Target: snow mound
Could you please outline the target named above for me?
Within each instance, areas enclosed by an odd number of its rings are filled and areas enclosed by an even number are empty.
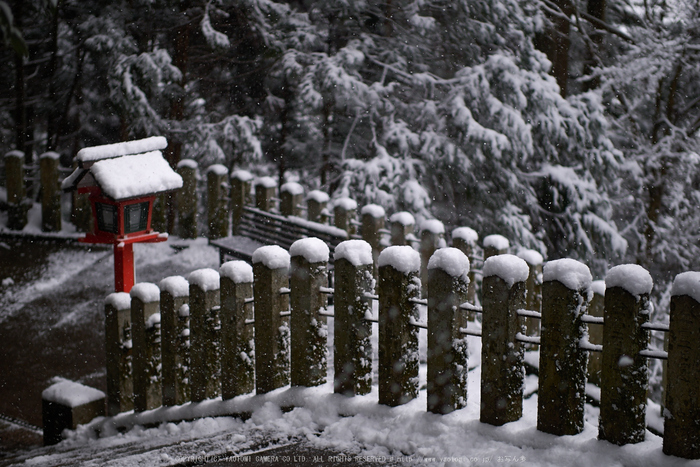
[[[591,291],[595,294],[597,294],[603,296],[605,295],[606,285],[604,280],[596,280],[591,283]]]
[[[437,235],[445,233],[444,225],[442,222],[436,219],[425,219],[421,224],[421,232],[430,232]]]
[[[289,193],[291,195],[299,195],[303,194],[304,190],[302,186],[298,183],[294,182],[287,182],[280,187],[280,191]]]
[[[461,250],[454,248],[443,248],[435,251],[429,260],[428,265],[428,269],[440,269],[453,277],[461,279],[465,283],[469,283],[468,275],[470,267],[470,263],[468,258]]]
[[[508,239],[501,235],[497,234],[493,234],[485,237],[483,243],[484,248],[491,247],[498,250],[507,250],[510,245]]]
[[[453,239],[458,238],[462,239],[467,243],[471,245],[476,245],[478,241],[479,237],[477,232],[471,228],[467,227],[458,227],[453,230],[451,235]]]
[[[138,298],[141,302],[146,303],[160,302],[160,290],[156,284],[145,282],[141,282],[143,283],[138,283],[133,286],[130,292],[131,299]]]
[[[253,254],[252,258],[253,264],[261,263],[270,269],[274,269],[289,268],[290,262],[290,254],[284,249],[277,245],[271,245],[258,248]]]
[[[180,276],[171,276],[163,279],[159,282],[159,286],[160,290],[169,293],[173,297],[187,297],[189,294],[189,283],[184,277]]]
[[[42,392],[42,399],[48,401],[60,404],[72,408],[77,407],[105,398],[105,393],[95,388],[89,387],[69,380],[65,380],[54,384]]]
[[[404,212],[399,212],[392,214],[389,220],[392,223],[396,223],[400,224],[404,226],[415,225],[415,219],[413,215],[409,212],[403,211]]]
[[[123,292],[116,292],[112,293],[106,297],[106,304],[113,306],[117,310],[123,310],[131,308],[131,297],[129,293]]]
[[[220,274],[222,277],[226,277],[232,280],[235,284],[250,283],[254,281],[253,269],[252,269],[251,265],[244,261],[230,261],[223,264],[220,268]]]
[[[672,296],[678,296],[687,295],[694,299],[695,301],[700,302],[700,272],[691,271],[678,274],[674,280],[671,293]]]
[[[327,193],[320,190],[312,190],[312,191],[308,193],[307,198],[315,201],[319,203],[326,203],[328,202],[330,198],[328,194]]]
[[[410,246],[390,246],[381,252],[378,259],[378,267],[389,266],[406,275],[415,272],[419,272],[421,265],[420,254]]]
[[[354,239],[341,242],[335,249],[334,256],[334,260],[344,259],[350,262],[353,266],[357,267],[365,265],[369,265],[373,264],[372,248],[370,244],[363,240]]]
[[[214,164],[210,166],[209,166],[206,171],[208,173],[213,173],[220,176],[227,176],[228,174],[228,170],[224,165],[220,164]]]
[[[557,260],[550,261],[544,265],[543,276],[544,282],[557,280],[571,290],[579,290],[589,289],[592,282],[592,277],[589,268],[584,264],[572,259],[565,258]]]
[[[271,177],[267,176],[256,179],[255,186],[262,186],[266,188],[273,188],[277,186],[277,182]]]
[[[627,291],[638,299],[641,294],[650,294],[653,287],[653,281],[648,271],[639,265],[633,264],[626,264],[613,267],[607,273],[605,279],[605,288],[620,287]]]
[[[210,268],[201,268],[190,273],[187,279],[190,284],[199,286],[201,290],[205,292],[213,290],[219,290],[220,286],[220,277],[218,272]]]
[[[523,249],[518,252],[517,256],[526,261],[529,265],[534,266],[542,265],[544,261],[543,257],[538,251],[530,249]]]
[[[181,159],[177,164],[177,168],[186,168],[195,169],[195,171],[198,167],[198,165],[196,161],[192,159]]]
[[[334,207],[339,207],[347,211],[353,210],[357,210],[357,202],[350,198],[345,197],[343,198],[339,198],[334,201],[333,204]]]
[[[231,174],[230,178],[235,178],[241,181],[249,181],[253,179],[254,177],[249,171],[238,169],[239,170],[234,170]]]
[[[368,215],[374,218],[384,218],[386,214],[383,207],[376,204],[370,204],[364,206],[361,210],[361,215]]]
[[[328,262],[329,258],[329,249],[326,243],[320,239],[315,237],[306,238],[295,241],[291,246],[289,252],[290,256],[301,256],[305,258],[307,262],[312,263]]]
[[[513,286],[516,282],[523,282],[527,280],[529,273],[529,267],[525,260],[517,256],[509,254],[504,254],[487,258],[484,264],[483,271],[483,277],[497,276],[505,281],[509,288]]]

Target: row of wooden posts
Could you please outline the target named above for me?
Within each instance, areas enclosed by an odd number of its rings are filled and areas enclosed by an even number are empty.
[[[255,254],[252,267],[241,261],[226,262],[219,271],[206,269],[193,272],[187,279],[177,276],[164,279],[160,284],[137,284],[130,294],[113,294],[106,300],[108,403],[110,415],[133,409],[139,411],[220,397],[227,399],[254,392],[261,394],[289,385],[310,387],[325,384],[327,371],[327,295],[334,296],[334,392],[352,396],[369,393],[372,385],[372,322],[378,322],[378,403],[396,407],[418,397],[418,330],[427,328],[427,410],[441,415],[465,407],[467,399],[467,334],[482,336],[481,377],[481,421],[498,426],[522,417],[524,345],[540,345],[537,429],[556,435],[574,435],[583,430],[586,372],[589,351],[602,351],[599,437],[618,445],[643,441],[648,380],[647,358],[656,354],[649,350],[649,295],[634,296],[623,287],[607,288],[604,298],[604,318],[589,317],[591,294],[588,284],[576,291],[557,279],[543,282],[541,291],[542,313],[526,309],[527,283],[496,273],[483,278],[483,309],[468,303],[466,271],[456,273],[449,265],[466,259],[458,249],[444,248],[435,252],[428,270],[427,299],[420,298],[419,253],[407,246],[389,246],[378,257],[378,274],[375,291],[372,260],[356,260],[364,255],[347,253],[355,247],[371,253],[368,243],[352,239],[335,251],[334,289],[328,287],[327,259],[308,252],[325,244],[304,238],[293,245],[290,255],[278,246],[261,247]],[[700,420],[696,402],[700,367],[693,336],[700,325],[700,303],[685,295],[672,297],[664,453],[700,459]],[[485,268],[495,271],[508,270],[515,257],[506,254],[487,258]],[[587,342],[586,325],[605,322],[603,346]],[[541,337],[525,336],[522,321],[525,316],[543,320]],[[482,333],[470,329],[467,313],[482,312]],[[427,306],[427,323],[419,322],[419,306]],[[372,314],[372,300],[378,300],[378,316]]]

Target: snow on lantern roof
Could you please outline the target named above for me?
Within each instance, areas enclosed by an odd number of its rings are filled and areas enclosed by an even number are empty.
[[[158,136],[137,140],[84,148],[79,151],[76,157],[80,163],[90,162],[130,155],[140,154],[165,149],[167,145],[166,137]]]

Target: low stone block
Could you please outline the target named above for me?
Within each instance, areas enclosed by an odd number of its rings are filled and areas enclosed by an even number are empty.
[[[44,445],[51,445],[59,443],[63,439],[62,434],[65,429],[75,430],[78,425],[85,424],[97,417],[105,415],[106,396],[102,391],[74,382],[65,380],[54,384],[42,392],[42,407],[43,423]]]

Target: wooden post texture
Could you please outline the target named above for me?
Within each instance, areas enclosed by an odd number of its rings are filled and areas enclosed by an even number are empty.
[[[391,245],[397,246],[404,245],[411,245],[410,239],[415,239],[414,233],[415,225],[415,219],[413,215],[408,212],[398,212],[391,215],[389,219],[391,234]]]
[[[132,349],[131,326],[131,298],[129,294],[124,292],[118,292],[109,295],[105,302],[105,334],[107,385],[107,415],[113,416],[119,413],[133,410]]]
[[[208,217],[209,239],[216,239],[228,236],[229,222],[228,217],[229,195],[228,170],[226,167],[220,164],[214,164],[207,169],[207,207]]]
[[[221,393],[220,340],[220,333],[221,325],[219,317],[220,303],[220,278],[218,272],[212,269],[206,268],[194,271],[188,275],[189,288],[190,330],[190,381],[191,401],[197,402],[218,397]]]
[[[462,334],[461,329],[466,327],[465,313],[459,307],[467,300],[469,260],[460,250],[453,248],[445,248],[436,251],[428,263],[428,301],[427,410],[434,413],[445,414],[465,407],[467,402],[468,358],[467,336]]]
[[[309,221],[326,224],[328,221],[327,206],[330,198],[328,194],[319,190],[313,190],[307,194],[307,217]]]
[[[452,242],[452,246],[463,252],[470,260],[474,257],[479,238],[477,232],[468,227],[458,227],[453,230],[451,234]],[[475,272],[470,268],[469,277],[469,286],[468,290],[467,301],[472,304],[476,304],[476,289],[477,285]],[[474,321],[475,317],[474,313],[470,312],[468,316],[469,321]]]
[[[232,231],[234,235],[238,234],[238,229],[243,213],[243,208],[250,203],[251,191],[251,187],[253,176],[250,172],[242,170],[235,170],[231,175],[231,196],[230,207],[232,214]]]
[[[198,172],[198,165],[193,159],[184,159],[177,163],[177,171],[183,180],[183,186],[177,193],[176,199],[178,210],[178,217],[179,235],[183,238],[197,238],[198,234],[197,222],[198,202],[197,190]]]
[[[24,158],[24,153],[14,150],[7,153],[4,158],[5,166],[8,212],[8,228],[12,230],[21,230],[27,225],[27,204],[25,200],[26,194],[24,179],[24,170],[23,166]]]
[[[420,233],[421,280],[424,294],[426,292],[428,281],[428,277],[427,266],[430,259],[434,252],[440,248],[445,246],[444,233],[444,225],[438,220],[432,219],[422,221]]]
[[[189,284],[183,276],[171,276],[160,281],[161,337],[162,386],[163,406],[181,405],[189,401],[188,369],[189,365]]]
[[[256,208],[266,212],[272,211],[274,205],[274,201],[273,199],[276,193],[277,183],[272,177],[261,177],[255,181],[255,202]]]
[[[334,222],[335,226],[347,232],[349,237],[356,234],[357,230],[354,221],[356,220],[357,212],[357,202],[349,198],[340,198],[334,201]]]
[[[382,250],[381,239],[382,235],[380,229],[384,229],[385,218],[386,216],[385,211],[381,206],[373,204],[363,206],[361,213],[361,231],[362,239],[372,246],[374,263],[377,264],[377,260],[379,255]]]
[[[280,213],[284,216],[296,216],[298,217],[302,215],[302,204],[304,191],[302,186],[298,183],[294,182],[290,182],[283,184],[280,188]]]
[[[529,268],[529,274],[526,283],[526,296],[524,306],[525,309],[537,312],[541,312],[542,296],[542,271],[544,260],[543,256],[537,251],[528,249],[524,249],[519,251],[517,256],[524,260],[527,264]],[[535,318],[527,317],[523,318],[526,336],[540,336],[540,320]],[[529,344],[525,346],[530,348]]]
[[[161,366],[160,335],[160,311],[159,307],[160,295],[160,290],[154,283],[136,283],[131,289],[131,324],[133,347],[132,359],[133,369],[134,412],[141,412],[162,406]]]
[[[58,181],[59,177],[59,163],[60,155],[52,151],[44,153],[40,157],[40,173],[42,192],[42,196],[41,200],[42,206],[42,230],[46,232],[57,232],[61,230],[62,223],[61,216],[61,189]]]
[[[593,292],[593,297],[589,306],[588,314],[593,317],[604,318],[605,302],[605,282],[601,280],[597,280],[592,282],[591,288]],[[588,382],[600,387],[601,382],[602,360],[602,352],[589,352],[587,375]],[[603,345],[604,326],[599,324],[588,324],[589,343],[596,345]]]
[[[484,261],[490,257],[493,256],[507,253],[508,249],[510,246],[508,239],[502,236],[497,234],[493,234],[485,237],[483,241]]]

